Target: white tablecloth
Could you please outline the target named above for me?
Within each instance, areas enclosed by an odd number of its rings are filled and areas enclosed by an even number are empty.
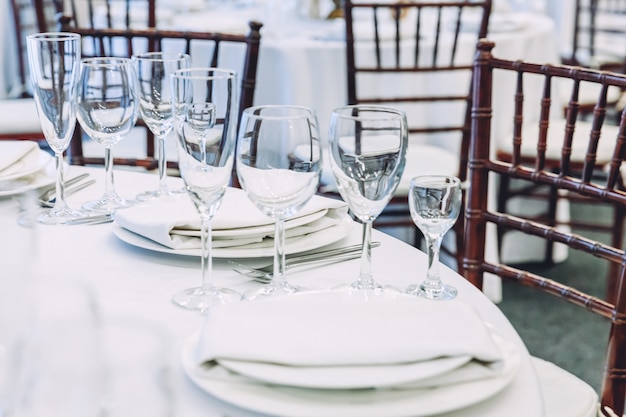
[[[181,350],[191,336],[202,324],[203,315],[182,309],[172,304],[171,297],[176,291],[200,284],[200,264],[197,258],[164,254],[133,247],[119,240],[113,233],[111,223],[92,226],[39,226],[37,248],[31,248],[27,253],[28,262],[39,272],[38,279],[49,280],[59,277],[75,278],[93,285],[105,315],[124,315],[158,322],[165,327],[174,346],[175,382],[178,409],[175,414],[190,417],[262,417],[260,415],[220,401],[200,389],[185,377],[179,358]],[[475,306],[486,322],[491,323],[502,336],[516,345],[522,353],[522,367],[515,379],[501,394],[463,410],[443,415],[459,417],[522,417],[542,415],[540,394],[527,351],[514,329],[498,308],[459,275],[444,266],[441,279],[459,288],[459,298]],[[375,231],[374,239],[381,241],[381,246],[373,251],[373,273],[379,281],[403,288],[422,279],[427,263],[426,257],[422,252],[387,235]],[[293,283],[312,289],[327,289],[339,283],[355,280],[360,262],[355,260],[313,269],[291,272],[289,278]],[[127,171],[116,171],[117,190],[123,197],[132,198],[139,192],[153,188],[157,183],[157,174],[143,174]],[[214,265],[216,284],[242,291],[257,286],[231,270],[225,260],[217,259]],[[69,168],[69,176],[88,170],[98,183],[70,197],[69,202],[77,207],[87,200],[100,196],[103,190],[104,173],[101,169],[74,167]],[[14,259],[18,254],[11,236],[4,233],[0,239],[0,256]],[[16,275],[19,265],[2,270],[0,277],[4,285]],[[347,240],[358,241],[361,229],[357,227]],[[10,198],[1,198],[0,209],[15,203]]]

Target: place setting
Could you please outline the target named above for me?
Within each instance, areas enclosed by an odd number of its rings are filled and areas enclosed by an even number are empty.
[[[508,386],[520,368],[521,356],[517,348],[488,326],[470,305],[460,301],[439,302],[400,293],[390,293],[372,298],[365,298],[346,291],[311,291],[247,302],[232,303],[215,306],[206,317],[203,327],[187,341],[181,354],[183,368],[189,378],[204,391],[231,404],[258,412],[287,417],[340,415],[351,416],[427,416],[456,410],[489,399]]]

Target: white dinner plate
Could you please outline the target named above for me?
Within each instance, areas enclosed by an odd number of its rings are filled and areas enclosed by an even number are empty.
[[[237,406],[254,411],[282,417],[326,417],[330,416],[353,417],[423,417],[457,410],[483,401],[497,394],[511,382],[519,370],[521,363],[521,356],[515,345],[494,334],[495,340],[502,352],[504,360],[503,368],[499,376],[430,389],[419,389],[401,388],[345,390],[319,389],[310,389],[276,385],[271,385],[226,372],[214,377],[208,376],[195,359],[196,342],[194,336],[189,340],[182,351],[182,366],[187,375],[195,384],[206,392],[222,400]]]
[[[341,221],[330,227],[310,234],[286,239],[285,254],[291,254],[313,250],[336,242],[349,235],[355,223],[347,214]],[[188,256],[201,256],[201,249],[172,249],[128,230],[113,222],[113,231],[114,235],[126,243],[140,248],[163,253]],[[262,242],[234,247],[214,248],[211,255],[216,258],[243,258],[272,257],[274,253],[273,240],[267,239]]]
[[[418,381],[448,372],[465,364],[471,360],[471,356],[446,357],[408,364],[369,366],[354,366],[346,367],[338,366],[316,367],[303,367],[264,363],[227,360],[218,360],[219,364],[225,368],[245,376],[265,382],[274,384],[305,388],[322,389],[362,389],[375,387],[389,387]]]
[[[50,154],[43,150],[39,150],[36,152],[31,152],[26,155],[19,161],[2,171],[0,175],[0,181],[4,182],[29,176],[36,173],[44,168],[49,163],[52,158]]]
[[[55,182],[54,167],[48,165],[52,157],[46,151],[40,151],[38,158],[38,168],[32,172],[29,168],[29,173],[9,180],[0,179],[0,197],[5,197],[17,195],[28,191],[33,190],[53,184]]]

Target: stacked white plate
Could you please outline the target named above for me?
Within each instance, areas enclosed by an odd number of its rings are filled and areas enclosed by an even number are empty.
[[[54,178],[46,169],[50,164],[52,156],[39,148],[36,142],[24,140],[25,141],[0,141],[0,196],[8,196],[18,194],[28,190],[54,183]]]
[[[213,308],[203,328],[189,340],[182,354],[183,367],[190,379],[206,392],[229,403],[258,412],[284,417],[369,416],[403,417],[429,416],[461,409],[495,396],[511,382],[519,370],[521,358],[517,348],[485,325],[472,307],[460,301],[437,303],[402,294],[389,294],[365,298],[346,291],[318,291],[257,301],[236,303]]]

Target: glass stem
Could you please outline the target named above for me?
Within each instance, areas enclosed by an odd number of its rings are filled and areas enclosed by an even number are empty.
[[[275,223],[274,246],[275,246],[274,257],[273,284],[277,287],[282,286],[286,284],[285,271],[285,223],[284,219],[278,219]]]
[[[435,290],[442,287],[439,270],[439,261],[440,249],[443,237],[443,235],[439,234],[432,235],[426,233],[425,237],[427,245],[428,255],[428,267],[426,279],[423,284],[425,286]]]
[[[204,292],[210,292],[213,287],[212,280],[212,257],[210,253],[211,249],[212,235],[211,216],[204,214],[201,217],[201,247],[202,253],[201,260],[202,282],[202,288]]]
[[[168,192],[166,173],[166,166],[167,162],[166,157],[166,135],[157,136],[157,148],[158,164],[159,186],[159,192],[164,194]]]
[[[105,165],[105,198],[113,198],[115,195],[114,185],[113,166],[113,161],[111,149],[108,145],[105,149],[105,155],[104,159]]]
[[[371,244],[372,222],[368,221],[363,223],[363,228],[361,260],[360,272],[359,281],[362,287],[374,287],[374,281],[371,269]]]
[[[62,152],[55,152],[55,158],[56,180],[56,192],[54,208],[55,211],[59,211],[67,209],[68,207],[65,200],[65,189],[64,174],[63,165],[64,161]]]

